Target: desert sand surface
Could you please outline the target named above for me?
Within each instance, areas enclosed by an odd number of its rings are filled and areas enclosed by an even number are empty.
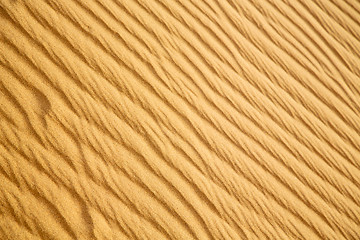
[[[32,0],[0,0],[0,240],[46,239],[139,239],[160,240],[164,239],[199,240],[255,239],[360,240],[360,2],[356,0]]]

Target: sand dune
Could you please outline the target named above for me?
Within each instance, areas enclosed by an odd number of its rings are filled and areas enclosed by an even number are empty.
[[[360,2],[355,0],[49,0],[0,0],[0,239],[273,239],[360,239]]]

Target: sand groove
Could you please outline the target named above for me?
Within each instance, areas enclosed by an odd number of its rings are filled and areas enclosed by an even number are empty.
[[[177,0],[88,0],[0,0],[0,239],[335,239],[360,239],[360,2],[353,0]]]

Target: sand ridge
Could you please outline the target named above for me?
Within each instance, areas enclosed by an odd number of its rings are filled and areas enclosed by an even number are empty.
[[[310,239],[360,239],[360,2],[352,0],[108,0],[0,0],[0,239]]]

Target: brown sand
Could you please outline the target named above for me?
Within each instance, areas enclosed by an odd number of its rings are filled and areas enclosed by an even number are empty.
[[[0,0],[0,239],[185,239],[360,239],[360,2],[355,0],[31,0]]]

